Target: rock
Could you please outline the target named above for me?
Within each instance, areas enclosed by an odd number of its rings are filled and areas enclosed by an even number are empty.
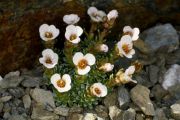
[[[166,117],[165,113],[164,113],[163,109],[156,109],[155,113],[156,113],[154,118],[152,119],[155,120],[168,120]]]
[[[0,81],[4,80],[3,79],[1,75],[0,76]]]
[[[25,118],[21,115],[13,115],[11,116],[10,116],[8,120],[28,120]]]
[[[107,114],[108,111],[106,107],[101,105],[97,105],[99,106],[96,106],[95,110],[97,114],[97,116],[98,116],[105,119],[106,118],[108,117],[108,112]]]
[[[95,114],[91,113],[86,113],[83,119],[84,120],[96,120],[97,116]]]
[[[10,112],[11,110],[11,105],[8,103],[4,103],[3,110],[4,114],[6,112]]]
[[[118,92],[114,91],[112,93],[107,95],[104,100],[104,103],[107,108],[110,108],[108,107],[113,106],[117,104],[118,102],[117,97],[117,93]]]
[[[134,46],[135,47],[141,52],[145,54],[150,54],[150,48],[149,47],[143,40],[139,39],[136,41],[135,40],[133,44]]]
[[[177,49],[179,45],[179,40],[177,32],[173,27],[171,24],[166,24],[162,25],[158,25],[143,32],[142,35],[142,39],[146,40],[145,41],[145,43],[147,43],[150,48],[152,52],[154,52],[158,50],[163,48],[164,52],[167,51],[167,52],[171,52]]]
[[[109,115],[111,119],[112,120],[119,120],[119,118],[122,112],[121,109],[117,108],[119,107],[114,106],[110,106],[109,109]]]
[[[122,116],[121,117],[122,120],[135,120],[136,114],[135,110],[131,108],[127,109],[129,110],[124,111]]]
[[[83,108],[82,107],[74,106],[70,108],[69,113],[79,113],[83,112]]]
[[[66,120],[66,118],[62,116],[58,119],[61,120]]]
[[[26,78],[22,81],[21,85],[24,87],[39,87],[40,85],[40,81],[41,83],[42,79],[43,78],[39,77],[26,76],[23,78]]]
[[[3,102],[1,103],[6,102],[12,99],[12,96],[5,96],[0,98],[0,103]]]
[[[145,120],[145,116],[142,114],[136,114],[136,120]]]
[[[150,81],[154,84],[153,85],[158,82],[158,76],[159,68],[158,67],[154,65],[150,65],[149,68],[149,77]]]
[[[140,108],[144,113],[145,115],[154,116],[155,114],[154,107],[149,97],[150,91],[149,89],[141,85],[136,85],[132,90],[131,88],[130,95],[132,100],[136,105],[140,107]]]
[[[140,74],[136,75],[135,74],[135,79],[137,82],[137,83],[142,85],[148,87],[148,88],[153,86],[154,85],[150,82],[149,77],[147,72],[142,71]]]
[[[44,107],[41,105],[35,105],[33,108],[31,118],[34,120],[58,120],[59,119],[59,115],[58,117],[55,113],[44,110]]]
[[[178,50],[174,51],[174,52],[167,55],[166,59],[166,63],[170,65],[175,64],[180,64],[180,47]]]
[[[5,76],[3,80],[0,81],[0,90],[3,89],[12,88],[16,87],[20,84],[23,79],[23,77],[20,77],[19,74],[20,74],[18,70],[17,72],[11,72]]]
[[[122,107],[124,106],[127,107],[129,102],[130,102],[130,98],[129,93],[127,89],[124,87],[122,86],[118,88],[118,98],[119,106]]]
[[[72,114],[70,114],[67,118],[67,120],[83,120],[83,115],[82,114],[74,113]]]
[[[68,116],[69,112],[69,108],[60,106],[60,107],[55,108],[54,111],[55,114],[63,116]]]
[[[179,75],[180,71],[180,65],[175,64],[171,66],[164,75],[164,80],[162,84],[163,88],[167,90],[168,88],[175,85],[176,84],[180,83],[180,73]]]
[[[5,112],[3,116],[4,120],[5,120],[11,117],[11,116],[9,112]]]
[[[22,99],[24,104],[24,108],[26,109],[29,109],[31,105],[31,99],[29,95],[24,95]]]
[[[25,94],[24,89],[23,89],[19,87],[15,88],[8,89],[9,93],[15,97],[16,98],[20,98]]]
[[[157,101],[161,101],[161,99],[167,94],[167,90],[166,92],[162,87],[163,86],[161,86],[158,84],[156,85],[152,88],[151,93],[153,96],[153,98],[154,96]]]
[[[0,102],[0,114],[2,112],[4,104]]]
[[[180,104],[176,104],[178,103],[174,104],[170,106],[172,115],[174,119],[179,119],[180,117]]]
[[[36,88],[30,91],[30,93],[31,97],[38,103],[40,103],[46,105],[50,105],[51,107],[55,107],[55,105],[52,92],[37,88]]]

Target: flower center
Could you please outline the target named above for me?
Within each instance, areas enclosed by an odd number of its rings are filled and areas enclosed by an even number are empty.
[[[133,33],[129,31],[128,31],[123,34],[125,35],[130,35],[132,38],[133,34]]]
[[[54,35],[50,32],[45,32],[45,37],[48,38],[52,38],[53,36]]]
[[[57,81],[57,86],[61,88],[64,88],[66,84],[66,82],[62,79],[61,79]]]
[[[52,61],[50,57],[47,57],[45,61],[45,63],[50,64],[52,64]]]
[[[87,60],[83,59],[79,61],[78,66],[80,69],[85,69],[88,64]]]
[[[125,53],[128,54],[130,51],[128,44],[124,44],[123,46],[122,44],[122,48]]]
[[[76,34],[72,34],[70,37],[70,39],[71,41],[77,38],[77,35]]]
[[[95,88],[94,91],[97,92],[95,93],[99,95],[100,93],[101,95],[101,90],[99,88]]]

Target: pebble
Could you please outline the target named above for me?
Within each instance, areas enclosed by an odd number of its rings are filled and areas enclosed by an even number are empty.
[[[64,116],[68,116],[69,112],[69,108],[68,107],[64,107],[60,106],[61,107],[57,107],[54,109],[54,113],[58,115]]]

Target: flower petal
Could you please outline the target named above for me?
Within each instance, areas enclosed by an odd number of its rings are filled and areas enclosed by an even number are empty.
[[[87,74],[90,70],[91,69],[90,66],[88,66],[84,69],[79,69],[78,67],[78,73],[79,75],[83,75]]]
[[[73,62],[76,66],[80,60],[84,57],[83,53],[79,52],[76,52],[73,57]]]
[[[56,83],[60,78],[61,80],[61,78],[60,74],[55,73],[55,75],[54,73],[51,77],[51,83],[54,85],[58,84]]]
[[[132,40],[134,41],[138,39],[139,37],[139,32],[140,34],[139,28],[135,28],[133,29],[133,33]]]
[[[129,66],[127,70],[126,68],[125,74],[130,75],[132,75],[135,71],[135,66],[130,66],[130,68]]]
[[[77,36],[81,36],[83,32],[83,30],[80,26],[76,26]]]
[[[71,84],[71,78],[69,74],[64,74],[62,77],[62,79],[66,81],[66,84]]]
[[[84,58],[88,61],[88,65],[94,65],[96,61],[96,59],[94,55],[89,53],[85,55]]]
[[[69,40],[69,42],[73,42],[71,43],[75,44],[79,43],[81,39],[79,37],[73,40]]]
[[[129,26],[125,26],[123,29],[124,34],[125,33],[128,32],[132,32],[133,29]]]

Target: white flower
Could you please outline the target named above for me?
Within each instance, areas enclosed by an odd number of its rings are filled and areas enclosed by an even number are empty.
[[[117,43],[117,47],[119,51],[119,54],[122,56],[123,55],[127,57],[128,58],[133,58],[131,57],[135,54],[135,50],[133,48],[132,38],[128,35],[123,35],[125,36],[122,36],[121,40]]]
[[[107,87],[101,83],[94,83],[90,88],[91,93],[95,96],[99,97],[103,97],[107,95]]]
[[[52,49],[46,49],[42,51],[42,56],[43,57],[39,58],[39,62],[45,66],[45,67],[49,68],[53,68],[58,62],[58,55],[55,53],[54,53]]]
[[[103,65],[98,69],[105,71],[105,72],[109,72],[113,70],[114,66],[114,65],[110,63],[106,63]]]
[[[99,10],[95,7],[90,7],[87,12],[88,14],[92,20],[92,21],[97,22],[102,22],[104,17],[106,16],[106,13],[103,11]]]
[[[134,41],[138,40],[140,31],[139,32],[139,28],[131,28],[130,26],[126,26],[123,28],[123,32],[126,34],[129,34],[132,38],[133,42]]]
[[[42,24],[39,28],[39,30],[40,36],[42,40],[47,41],[55,39],[59,34],[60,33],[59,29],[57,29],[54,25]]]
[[[83,53],[79,52],[76,52],[74,56],[73,57],[73,63],[76,65],[78,74],[80,75],[84,75],[88,73],[89,72],[91,68],[89,67],[92,65],[94,65],[96,60],[94,55],[89,53],[87,53],[84,57]]]
[[[118,16],[118,11],[116,10],[111,10],[107,15],[108,20],[110,21],[112,19],[116,19]]]
[[[71,88],[71,78],[69,74],[64,74],[61,79],[61,75],[56,73],[57,74],[52,75],[51,78],[51,82],[56,89],[60,92],[63,93],[61,92],[66,92],[70,90]]]
[[[68,41],[74,43],[72,44],[76,44],[80,42],[80,36],[82,35],[83,31],[83,30],[80,26],[68,25],[66,28],[65,36]]]
[[[68,14],[70,15],[66,15],[63,17],[63,21],[67,24],[76,24],[80,19],[78,15],[76,14]]]
[[[99,50],[103,52],[108,52],[108,46],[106,44],[102,44],[101,43],[100,48]]]

